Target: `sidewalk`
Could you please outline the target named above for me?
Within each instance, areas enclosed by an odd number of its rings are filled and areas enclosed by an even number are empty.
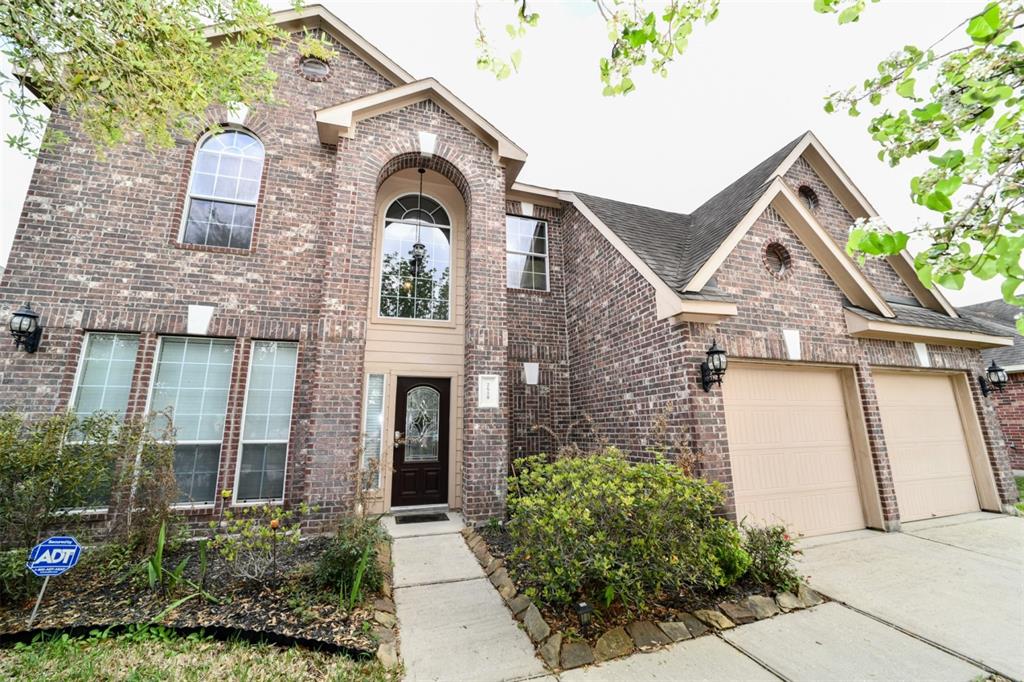
[[[392,554],[394,565],[394,598],[399,623],[401,656],[406,672],[405,680],[453,682],[463,680],[478,682],[500,682],[544,677],[547,673],[527,636],[519,627],[468,548],[459,532],[464,525],[459,514],[448,512],[451,521],[444,522],[397,525],[392,517],[383,520],[386,530],[394,539]]]

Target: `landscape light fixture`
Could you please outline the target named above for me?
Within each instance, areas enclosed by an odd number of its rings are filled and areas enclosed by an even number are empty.
[[[593,612],[593,607],[585,601],[576,604],[575,608],[581,628],[585,632],[588,630],[592,622]]]
[[[717,343],[713,340],[712,345],[707,352],[707,360],[701,364],[701,385],[705,392],[709,392],[712,384],[722,384],[722,378],[726,372],[728,360],[725,351],[717,347]]]
[[[9,323],[10,332],[15,341],[15,349],[21,348],[28,353],[34,353],[38,348],[42,334],[43,328],[39,323],[39,313],[31,309],[31,304],[27,303],[11,315]]]
[[[987,396],[994,390],[1002,391],[1008,382],[1008,376],[1006,370],[1001,367],[993,360],[990,366],[987,368],[985,376],[978,376],[979,385],[983,396]]]

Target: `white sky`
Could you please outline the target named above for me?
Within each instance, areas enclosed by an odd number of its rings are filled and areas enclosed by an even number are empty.
[[[876,158],[877,149],[866,132],[870,111],[858,118],[822,112],[823,95],[874,74],[876,63],[902,44],[928,45],[985,3],[884,0],[868,7],[858,25],[837,26],[835,16],[815,14],[810,0],[745,2],[723,0],[719,18],[709,26],[696,28],[683,59],[670,67],[669,79],[636,73],[637,91],[624,98],[603,98],[596,63],[608,49],[606,29],[590,0],[532,1],[528,6],[541,14],[540,25],[518,44],[525,54],[520,73],[501,83],[475,66],[473,8],[471,0],[445,2],[372,0],[353,2],[323,0],[324,5],[417,78],[434,76],[530,153],[519,180],[544,186],[577,190],[670,210],[689,211],[804,130],[813,130],[886,220],[895,226],[909,226],[928,213],[911,204],[908,185],[913,168],[891,169]],[[33,164],[0,143],[0,264],[6,261]],[[503,0],[487,6],[483,17],[496,44],[503,45],[505,24],[510,22],[513,3]],[[947,293],[959,305],[1000,297],[997,283],[970,280],[963,291]],[[12,129],[5,102],[0,107],[0,137]],[[273,8],[288,7],[288,0],[276,0]]]

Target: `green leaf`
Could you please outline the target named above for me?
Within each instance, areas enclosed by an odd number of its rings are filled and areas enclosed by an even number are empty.
[[[952,203],[948,196],[938,191],[932,191],[925,199],[924,205],[933,211],[944,212],[949,211],[952,207]]]
[[[512,66],[518,72],[522,59],[522,49],[518,49],[511,53],[510,58]]]
[[[1000,26],[1000,11],[998,3],[991,3],[981,14],[977,15],[970,20],[966,32],[969,36],[977,41],[986,42],[997,34]]]
[[[952,195],[958,190],[962,183],[962,177],[958,175],[954,175],[939,181],[935,186],[936,191],[946,195],[947,197]]]
[[[895,90],[897,94],[905,98],[914,99],[914,88],[916,84],[916,80],[912,78],[909,78],[902,81],[896,86]]]

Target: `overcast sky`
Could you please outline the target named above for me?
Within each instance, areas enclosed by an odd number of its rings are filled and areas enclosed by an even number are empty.
[[[926,213],[910,203],[908,185],[913,167],[892,169],[876,159],[877,148],[865,131],[869,118],[823,113],[823,95],[874,74],[876,62],[906,42],[927,46],[985,3],[884,0],[868,6],[859,24],[838,27],[835,17],[813,13],[811,0],[746,2],[723,0],[719,19],[691,35],[690,48],[665,79],[637,73],[637,91],[624,98],[603,98],[596,63],[608,49],[606,30],[591,1],[531,1],[530,7],[541,14],[540,25],[519,42],[524,54],[520,73],[501,83],[475,67],[473,8],[471,0],[447,2],[323,1],[324,5],[417,78],[434,76],[526,150],[530,156],[519,180],[548,187],[577,190],[670,210],[689,211],[803,131],[813,130],[886,220],[896,226],[910,226]],[[0,263],[5,263],[33,166],[3,145],[0,152]],[[998,284],[973,281],[950,297],[958,306],[999,297]],[[488,6],[482,17],[500,46],[513,3],[504,0]],[[0,106],[0,136],[13,128],[5,108]],[[271,4],[276,9],[291,5],[284,0]]]

